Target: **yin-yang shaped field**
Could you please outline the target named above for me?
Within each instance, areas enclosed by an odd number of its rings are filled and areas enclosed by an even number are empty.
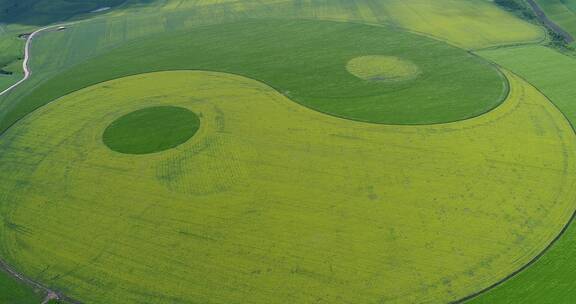
[[[322,20],[249,18],[134,39],[59,72],[26,95],[0,139],[0,260],[27,278],[80,303],[269,303],[459,303],[503,282],[541,257],[567,226],[576,208],[576,136],[566,116],[537,88],[518,75],[452,43],[396,26]]]

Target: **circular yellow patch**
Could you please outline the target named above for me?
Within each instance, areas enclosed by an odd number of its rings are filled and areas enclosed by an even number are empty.
[[[420,73],[420,69],[414,63],[392,56],[370,55],[353,58],[345,65],[348,72],[361,79],[372,81],[384,82],[403,81],[417,77]]]

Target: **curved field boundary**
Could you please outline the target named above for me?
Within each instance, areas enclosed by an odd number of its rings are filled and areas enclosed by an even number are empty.
[[[568,213],[568,215],[569,215],[569,214]],[[561,226],[561,223],[560,224]]]
[[[576,210],[560,232],[543,251],[533,258],[530,262],[504,278],[490,286],[476,293],[470,295],[458,300],[449,302],[451,304],[455,304],[464,303],[475,298],[504,283],[533,264],[549,250],[554,244],[564,233],[576,217]],[[57,296],[58,299],[74,304],[81,304],[82,302],[69,297],[57,291],[51,289],[35,281],[28,278],[14,270],[4,261],[0,258],[0,268],[16,279],[32,287],[44,290],[48,295],[52,294]],[[510,94],[510,86],[508,78],[501,72],[506,69],[493,61],[486,60],[489,64],[494,65],[502,76],[506,84],[506,91],[505,98]],[[432,124],[433,125],[451,124],[475,119],[486,114],[498,108],[501,104],[486,112],[476,116],[457,121],[444,123]],[[58,101],[61,97],[59,97],[37,108],[21,118],[5,130],[6,131],[19,121],[26,118],[37,110]],[[568,122],[567,118],[564,114],[542,91],[535,87],[543,95],[552,103],[565,118]],[[91,86],[107,82],[111,80],[127,77],[126,75],[118,78],[103,80],[95,84],[91,84]],[[322,113],[327,115],[342,119],[347,119],[330,114]],[[70,93],[69,91],[66,95],[85,89],[81,88]],[[420,127],[423,125],[403,125],[407,127],[413,126]],[[518,77],[531,84],[524,78],[516,74],[514,74]],[[283,95],[282,91],[274,88],[275,91]],[[484,58],[472,52],[470,52],[472,55]],[[244,75],[230,73],[230,74],[245,77]],[[308,108],[302,104],[294,102],[296,104]],[[572,131],[576,133],[574,128],[571,123]],[[264,83],[269,86],[271,84]],[[366,123],[368,122],[356,121]]]
[[[495,283],[490,286],[470,295],[455,301],[449,302],[449,304],[458,304],[465,303],[472,300],[493,289],[503,284],[507,281],[519,274],[531,266],[535,263],[550,250],[553,246],[565,233],[576,218],[576,209],[570,218],[558,234],[542,251],[526,264],[517,270]],[[569,124],[575,135],[576,133],[576,129],[575,128],[568,118],[560,108],[545,94],[539,88],[535,86],[525,78],[515,73],[513,74],[534,87],[535,89],[548,99],[549,103],[553,105]],[[503,67],[494,62],[492,63],[496,65],[503,69]]]
[[[557,237],[537,256],[531,261],[520,269],[512,274],[508,276],[501,281],[475,294],[451,303],[461,303],[466,301],[477,296],[490,289],[499,285],[505,281],[528,267],[542,256],[565,231],[574,218],[574,213],[570,220],[564,227]],[[31,73],[28,68],[29,54],[29,47],[32,41],[33,35],[38,34],[43,31],[56,27],[55,25],[51,27],[43,28],[33,33],[29,38],[26,44],[26,57],[23,66],[25,69],[26,74],[24,78],[17,83],[11,87],[0,93],[0,96],[6,93],[23,82],[29,77]],[[0,265],[15,277],[33,286],[41,288],[47,291],[51,291],[40,284],[22,277],[21,275],[11,269],[0,260]],[[80,303],[62,295],[58,295],[62,298],[72,303]],[[471,117],[464,120],[474,118]],[[497,108],[497,106],[493,108]],[[486,113],[480,114],[482,115]]]
[[[377,26],[371,29],[367,27],[373,24],[324,20],[320,22],[333,22],[344,27],[350,26],[359,31],[364,30],[360,25],[375,33],[382,31],[397,34],[407,33],[420,36],[423,40],[432,39],[438,41],[436,51],[447,50],[461,53],[470,63],[474,63],[474,70],[484,69],[494,75],[482,74],[483,85],[489,83],[499,87],[490,92],[490,97],[480,98],[463,106],[455,102],[439,102],[433,106],[425,105],[429,112],[416,115],[406,105],[396,112],[403,116],[384,115],[382,119],[377,119],[377,115],[361,111],[362,107],[358,105],[347,111],[343,103],[328,103],[338,92],[342,97],[349,93],[340,94],[343,90],[333,85],[326,86],[330,91],[320,92],[317,85],[303,85],[269,72],[264,73],[265,68],[255,69],[249,68],[246,64],[230,63],[225,55],[223,64],[210,64],[216,59],[224,53],[211,54],[197,50],[192,53],[179,51],[169,51],[182,47],[202,48],[202,46],[192,45],[188,46],[187,31],[174,33],[174,39],[166,39],[161,41],[176,41],[165,51],[159,49],[158,60],[152,61],[149,67],[139,65],[128,53],[136,51],[132,46],[148,44],[153,49],[161,36],[149,37],[118,48],[75,66],[44,83],[28,95],[16,106],[7,113],[2,125],[2,129],[25,113],[40,105],[65,93],[69,93],[78,88],[93,84],[101,78],[113,78],[153,71],[176,70],[180,69],[217,71],[256,78],[276,88],[295,101],[306,104],[318,110],[344,116],[349,119],[393,125],[427,125],[454,122],[482,115],[501,104],[507,98],[508,92],[506,80],[497,69],[488,62],[450,43],[396,27]],[[337,79],[343,85],[347,80],[352,90],[350,95],[366,104],[376,104],[380,114],[392,106],[381,105],[376,102],[376,94],[389,94],[398,100],[407,100],[398,93],[392,93],[391,89],[383,89],[350,81],[347,77],[353,78],[347,73],[341,73],[340,69],[332,67],[322,62],[323,71],[338,72]],[[127,59],[114,65],[113,69],[106,71],[101,67],[116,61],[119,55]],[[347,61],[346,50],[332,56],[337,60]],[[435,80],[422,77],[418,82],[429,87]],[[202,35],[214,31],[218,31],[217,27],[197,29]],[[482,96],[480,90],[473,90],[467,98]],[[307,19],[294,25],[301,27],[309,23],[313,25],[312,20]],[[250,51],[239,49],[239,56],[250,56]],[[422,62],[431,70],[431,61],[426,59]],[[241,22],[240,26],[253,27],[251,22]],[[268,65],[269,69],[278,68],[278,64],[262,63]],[[442,97],[450,93],[444,92],[434,99],[434,103]],[[301,77],[304,73],[294,70],[290,72]],[[413,93],[422,95],[423,89],[415,89]],[[444,114],[438,110],[444,107],[449,108]],[[266,22],[276,22],[283,23],[287,20],[275,21],[266,19]],[[80,77],[70,76],[82,70]],[[253,66],[261,62],[258,60],[251,60]],[[283,53],[273,50],[268,50],[277,55]],[[395,86],[404,89],[409,88],[400,84]],[[327,77],[317,77],[325,83]],[[303,89],[296,90],[295,85],[300,85]],[[371,53],[377,53],[378,49],[372,48]],[[275,38],[269,37],[270,41],[274,42]],[[52,85],[59,89],[51,90]],[[142,53],[142,57],[151,57]],[[411,57],[417,57],[415,52]],[[476,88],[480,83],[474,83]],[[200,60],[206,58],[211,60]]]
[[[33,288],[40,289],[46,294],[46,298],[43,303],[47,302],[51,299],[57,299],[66,301],[67,303],[76,304],[82,303],[57,291],[53,290],[42,284],[29,278],[18,272],[8,265],[4,260],[0,258],[0,271],[3,271],[18,281]],[[0,93],[0,97],[8,93],[29,79],[32,73],[29,63],[31,59],[31,47],[34,38],[43,32],[57,28],[74,24],[72,23],[65,24],[61,24],[44,27],[33,32],[28,36],[26,41],[22,66],[24,73],[24,77],[12,85],[1,92]]]

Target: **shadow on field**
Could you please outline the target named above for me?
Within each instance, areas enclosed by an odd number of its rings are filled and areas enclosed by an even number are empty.
[[[85,14],[92,13],[96,13],[123,6],[140,5],[154,2],[157,0],[6,0],[0,2],[0,19],[1,23],[10,24],[35,25],[36,26],[46,25],[58,22],[66,21]]]

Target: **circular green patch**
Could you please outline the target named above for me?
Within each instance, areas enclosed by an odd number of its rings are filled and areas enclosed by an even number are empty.
[[[143,109],[130,113],[119,118],[110,124],[103,133],[103,141],[111,150],[122,153],[131,154],[147,154],[162,151],[173,148],[185,142],[193,136],[197,131],[200,125],[200,120],[196,114],[184,108],[169,106],[158,106]]]
[[[408,80],[417,77],[420,73],[419,68],[413,63],[394,56],[369,55],[357,57],[350,60],[346,66],[348,72],[357,77],[364,80],[381,82],[398,81]]]

